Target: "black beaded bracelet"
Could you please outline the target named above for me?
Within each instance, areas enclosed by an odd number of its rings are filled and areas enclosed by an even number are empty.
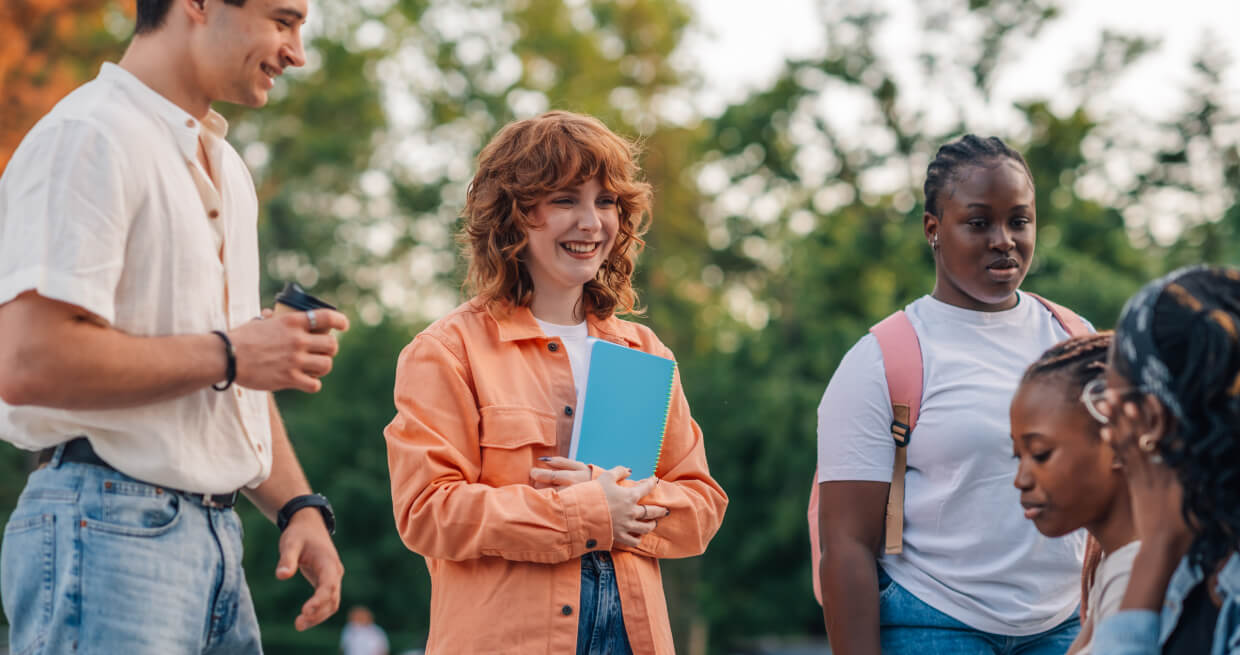
[[[226,379],[222,386],[218,383],[212,384],[212,389],[219,391],[225,391],[234,383],[236,376],[236,370],[237,366],[235,349],[229,337],[223,332],[215,329],[212,333],[218,336],[224,343],[227,360],[226,369]]]

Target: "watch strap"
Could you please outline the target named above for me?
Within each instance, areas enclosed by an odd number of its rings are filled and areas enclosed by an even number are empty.
[[[289,500],[279,511],[276,518],[277,526],[282,533],[295,513],[305,508],[312,507],[319,509],[329,534],[334,536],[335,526],[334,513],[328,499],[321,494],[314,493],[297,496]]]

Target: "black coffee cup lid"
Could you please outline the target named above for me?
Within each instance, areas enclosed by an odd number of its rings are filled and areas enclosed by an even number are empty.
[[[276,297],[275,301],[300,311],[306,311],[316,309],[325,309],[336,310],[336,307],[308,293],[295,282],[288,282],[280,293]]]

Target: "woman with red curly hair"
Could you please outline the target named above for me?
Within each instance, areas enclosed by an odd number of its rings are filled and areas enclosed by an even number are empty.
[[[632,483],[625,468],[606,470],[567,459],[575,410],[588,368],[586,337],[592,336],[667,358],[673,355],[648,328],[616,317],[637,311],[631,276],[649,219],[652,190],[639,176],[635,146],[591,117],[556,111],[505,126],[481,152],[477,172],[468,190],[461,237],[469,263],[467,283],[474,297],[415,337],[400,356],[395,387],[396,417],[386,429],[395,518],[403,543],[426,558],[432,579],[431,622],[427,653],[673,653],[673,644],[657,559],[700,555],[720,525],[728,498],[708,472],[701,431],[690,415],[678,374],[674,381],[665,438],[655,477]]]

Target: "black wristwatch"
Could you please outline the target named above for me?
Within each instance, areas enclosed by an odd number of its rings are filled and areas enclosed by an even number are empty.
[[[329,535],[334,535],[335,527],[334,513],[328,499],[320,494],[314,493],[294,497],[285,504],[278,512],[276,522],[279,530],[283,532],[294,514],[302,509],[310,507],[318,508],[321,513]]]

